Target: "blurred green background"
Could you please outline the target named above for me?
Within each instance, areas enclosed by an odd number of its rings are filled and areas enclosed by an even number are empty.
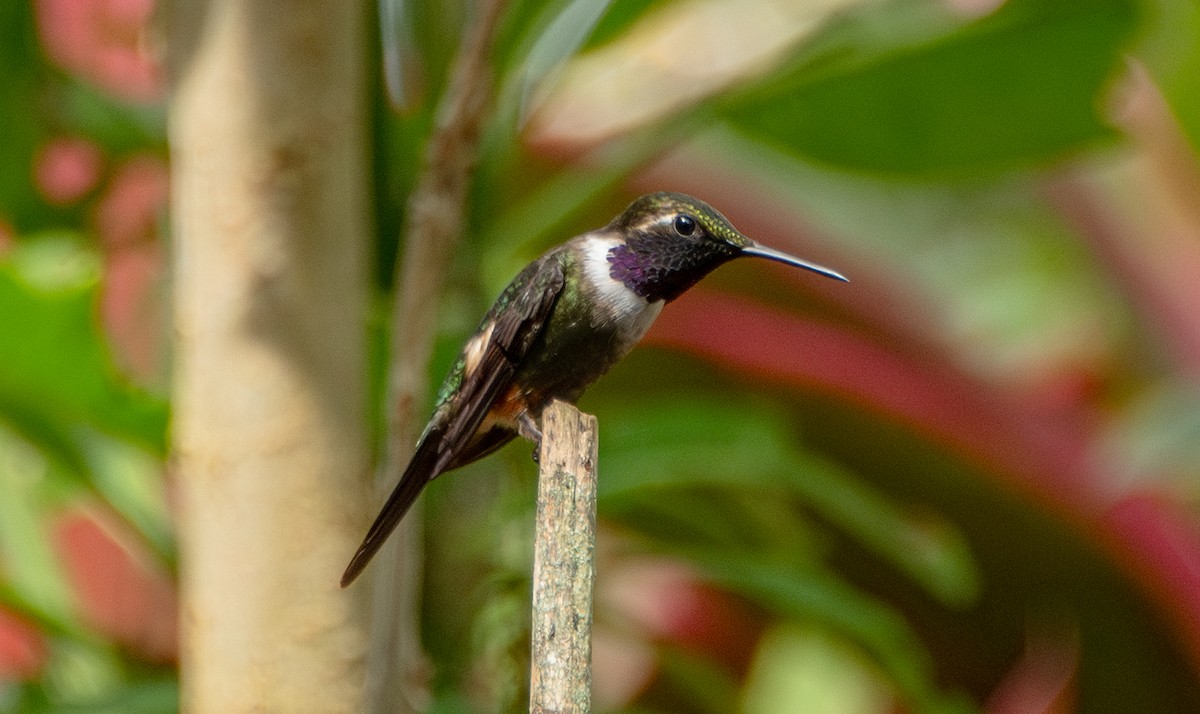
[[[600,418],[600,542],[595,669],[597,710],[635,713],[1200,712],[1200,13],[1195,0],[807,0],[519,0],[508,4],[494,59],[499,87],[473,186],[468,226],[441,309],[434,382],[495,295],[522,265],[556,242],[605,222],[641,191],[682,190],[711,202],[752,238],[844,271],[848,287],[767,265],[730,265],[666,309],[644,345],[592,390],[580,405]],[[170,342],[164,73],[154,57],[153,0],[16,0],[0,5],[0,644],[0,711],[165,712],[177,709],[174,558],[166,459]],[[428,491],[424,639],[433,667],[434,712],[521,711],[525,701],[533,471],[525,444],[436,482]],[[381,0],[371,44],[375,247],[375,344],[382,345],[399,232],[450,60],[471,6],[453,2]],[[384,372],[382,347],[370,368],[378,386]]]

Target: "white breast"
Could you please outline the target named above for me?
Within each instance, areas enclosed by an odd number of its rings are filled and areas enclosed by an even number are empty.
[[[599,236],[590,236],[584,239],[583,252],[583,271],[585,278],[595,293],[598,304],[604,308],[601,312],[606,318],[616,325],[629,347],[641,339],[663,308],[664,301],[649,302],[610,275],[609,251],[619,243],[618,239]]]

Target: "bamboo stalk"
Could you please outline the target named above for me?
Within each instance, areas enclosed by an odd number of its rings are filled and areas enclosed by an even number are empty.
[[[533,578],[532,619],[532,657],[530,707],[531,714],[585,714],[590,711],[592,600],[596,519],[597,422],[594,416],[583,414],[573,406],[556,400],[543,412]]]
[[[438,108],[438,119],[427,144],[420,179],[409,200],[402,255],[396,265],[396,288],[392,308],[386,439],[375,479],[380,504],[400,478],[420,429],[419,411],[427,389],[427,374],[435,335],[438,296],[465,223],[468,190],[478,156],[479,137],[492,94],[494,73],[489,54],[500,23],[505,0],[481,0],[454,64],[451,79]],[[367,667],[367,712],[374,714],[400,714],[425,710],[429,704],[428,681],[431,671],[420,644],[420,594],[423,575],[422,510],[419,501],[378,555],[370,576],[373,580],[370,608],[370,643]]]

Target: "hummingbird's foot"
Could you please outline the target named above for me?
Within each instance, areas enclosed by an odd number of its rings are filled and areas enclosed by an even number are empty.
[[[532,417],[526,412],[522,411],[517,418],[518,434],[524,438],[534,443],[534,448],[532,453],[532,457],[535,463],[540,463],[540,451],[542,439],[542,433],[539,427]]]

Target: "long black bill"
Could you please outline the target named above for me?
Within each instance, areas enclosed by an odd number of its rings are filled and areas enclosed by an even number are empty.
[[[801,268],[838,280],[849,283],[848,278],[833,270],[817,264],[809,262],[756,243],[742,249],[741,255],[746,256],[764,258]]]

